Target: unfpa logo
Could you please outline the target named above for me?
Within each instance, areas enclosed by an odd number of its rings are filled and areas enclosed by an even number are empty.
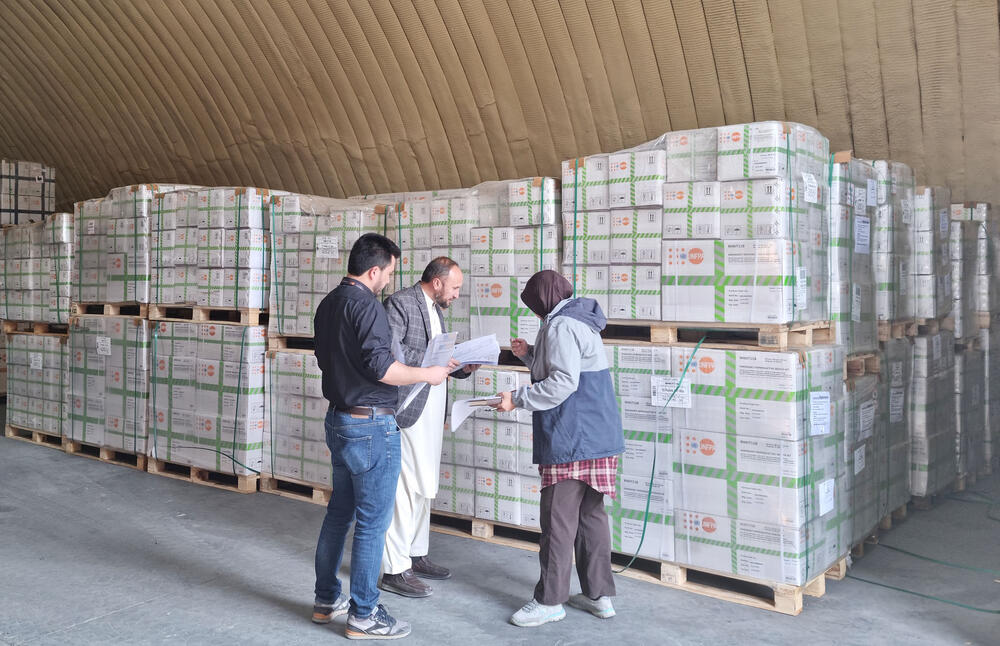
[[[700,248],[693,248],[688,251],[687,256],[687,260],[691,263],[696,265],[701,264],[704,259],[704,251]]]
[[[713,441],[707,438],[703,439],[699,442],[699,449],[701,453],[707,456],[712,456],[715,452],[715,445]]]
[[[703,357],[698,363],[700,371],[705,374],[711,374],[714,370],[715,366],[714,361],[711,357]]]
[[[742,137],[740,131],[734,131],[730,133],[728,138],[734,143],[739,143]]]
[[[717,528],[717,524],[714,518],[708,517],[704,517],[701,524],[703,530],[707,533],[714,533]]]

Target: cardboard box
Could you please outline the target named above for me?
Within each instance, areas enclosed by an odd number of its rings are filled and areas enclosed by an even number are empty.
[[[562,209],[565,214],[582,211],[601,211],[610,208],[609,195],[609,155],[592,155],[587,157],[562,161]]]
[[[594,299],[605,313],[610,312],[609,305],[610,279],[608,266],[579,266],[574,276],[572,265],[562,267],[563,276],[573,284],[574,296]]]
[[[475,472],[475,514],[476,518],[501,522],[515,525],[520,524],[520,500],[521,492],[520,475],[477,468]]]
[[[489,276],[494,275],[515,275],[515,247],[514,243],[516,230],[512,227],[490,227],[488,228],[474,228],[471,232],[471,275]]]
[[[782,323],[808,318],[811,291],[819,291],[809,282],[810,268],[802,263],[803,246],[786,240],[698,240],[694,241],[663,241],[662,310],[664,320]]]
[[[628,210],[611,211],[611,243],[610,247],[611,265],[639,264],[658,264],[661,260],[661,243],[663,227],[663,214],[661,208],[640,208]]]
[[[609,269],[609,319],[661,320],[660,265],[612,265]]]
[[[665,139],[667,182],[714,181],[717,176],[717,157],[718,135],[716,128],[703,128],[694,130],[678,131],[666,133]]]
[[[520,301],[520,294],[527,284],[528,277],[494,277],[473,277],[471,281],[471,333],[473,337],[495,334],[503,347],[508,343],[508,339],[523,338],[533,344],[540,325],[539,319]]]
[[[663,196],[662,186],[666,180],[666,151],[662,149],[633,150],[611,153],[608,157],[609,177],[609,205],[611,209],[662,206]]]
[[[608,265],[611,251],[611,212],[585,212],[577,214],[574,228],[574,220],[571,214],[563,217],[563,244],[564,254],[563,259],[565,264],[572,264],[574,260],[579,265]]]
[[[663,185],[663,239],[685,238],[698,239],[722,237],[721,220],[721,184],[716,181],[699,181],[701,182],[667,183]]]
[[[557,192],[556,179],[548,177],[533,177],[511,181],[507,183],[507,200],[506,207],[508,211],[506,219],[501,216],[499,224],[508,224],[515,227],[537,227],[541,225],[555,225],[557,213],[560,209],[560,202]]]

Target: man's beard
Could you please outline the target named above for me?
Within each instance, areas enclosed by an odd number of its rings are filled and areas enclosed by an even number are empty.
[[[448,309],[450,302],[444,299],[443,295],[434,295],[434,301],[440,308],[444,309]]]

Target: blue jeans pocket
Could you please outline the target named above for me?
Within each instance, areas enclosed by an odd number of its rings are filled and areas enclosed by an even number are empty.
[[[340,457],[344,464],[352,475],[359,475],[370,470],[373,466],[372,443],[373,439],[371,435],[355,437],[347,437],[338,433],[337,438],[340,448]]]

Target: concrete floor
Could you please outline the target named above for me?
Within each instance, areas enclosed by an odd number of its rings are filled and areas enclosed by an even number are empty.
[[[322,627],[310,623],[314,546],[324,509],[266,494],[240,495],[134,471],[9,439],[0,439],[0,642],[14,644],[306,644],[330,640],[341,644],[343,623]],[[824,598],[806,598],[803,614],[791,617],[723,602],[622,577],[618,578],[617,617],[604,622],[568,607],[566,620],[533,630],[508,625],[507,616],[529,598],[538,572],[535,553],[432,533],[432,558],[453,568],[454,579],[436,584],[435,596],[421,601],[382,596],[390,611],[415,625],[409,644],[608,644],[618,640],[625,644],[823,643],[996,644],[1000,619],[848,579],[831,583]],[[884,542],[934,557],[1000,570],[1000,523],[988,521],[985,507],[947,500],[931,512],[917,512],[885,537]],[[1000,576],[952,569],[877,547],[856,563],[852,574],[979,606],[1000,607]],[[1000,481],[995,477],[976,487],[1000,497]]]

